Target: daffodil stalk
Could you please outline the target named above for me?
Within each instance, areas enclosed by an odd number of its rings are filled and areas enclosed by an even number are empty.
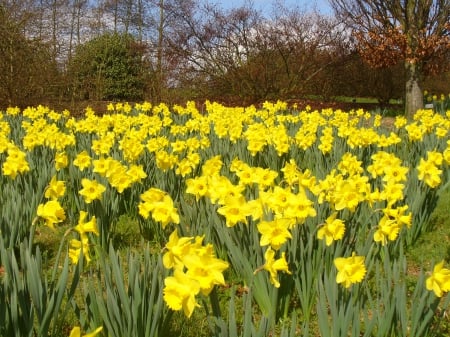
[[[78,286],[82,269],[81,264],[70,272],[68,255],[61,262],[62,250],[65,244],[62,239],[52,270],[51,276],[48,280],[44,272],[45,268],[42,262],[42,257],[39,249],[34,253],[30,243],[26,240],[19,246],[20,261],[16,257],[15,251],[5,249],[4,242],[0,237],[0,261],[5,270],[5,280],[0,287],[3,295],[0,301],[6,301],[0,304],[7,310],[0,310],[2,322],[0,329],[1,335],[16,336],[30,335],[32,333],[37,336],[47,336],[49,332],[54,335],[62,331],[70,303],[74,297]]]
[[[103,332],[112,337],[133,336],[139,336],[154,337],[167,335],[170,330],[170,323],[173,313],[164,304],[163,294],[164,278],[169,275],[163,265],[161,256],[151,254],[150,247],[146,246],[143,252],[137,253],[129,251],[123,261],[112,245],[106,253],[101,247],[97,247],[97,258],[91,265],[91,270],[88,277],[83,279],[82,296],[83,302],[81,306],[78,302],[73,301],[74,310],[80,313],[81,317],[80,321],[89,322],[90,326],[82,327],[87,330],[102,326]]]

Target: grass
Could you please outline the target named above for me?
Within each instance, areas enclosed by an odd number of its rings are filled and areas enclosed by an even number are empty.
[[[432,264],[439,262],[444,259],[446,262],[450,262],[450,212],[449,208],[450,204],[450,186],[449,186],[441,192],[437,206],[432,215],[430,221],[432,230],[427,232],[423,233],[414,246],[408,250],[408,259],[412,269],[420,269],[429,270],[432,268]]]
[[[357,97],[341,96],[337,96],[334,98],[336,101],[348,103],[369,104],[378,104],[379,102],[380,101],[376,98],[370,97]],[[403,104],[401,100],[395,99],[390,99],[388,103],[394,105],[399,105]]]
[[[345,103],[366,104],[379,104],[379,99],[372,97],[368,97],[348,96],[334,96],[331,98],[333,101]],[[324,100],[324,97],[319,95],[306,95],[305,98],[313,100],[317,100],[322,101]],[[392,105],[402,105],[403,103],[401,100],[397,99],[390,99],[388,103]]]
[[[382,105],[377,98],[369,97],[336,96],[329,99],[338,107],[345,104],[345,109],[359,108],[361,107],[370,112],[373,113],[382,115],[384,117],[395,117],[399,115],[404,115],[404,106],[402,101],[398,99],[390,99],[387,105]],[[322,102],[326,101],[324,97],[316,95],[308,95],[304,98],[314,101],[318,102]]]

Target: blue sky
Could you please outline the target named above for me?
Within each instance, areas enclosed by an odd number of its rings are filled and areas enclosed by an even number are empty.
[[[315,7],[323,14],[327,14],[331,13],[331,9],[329,4],[327,0],[283,0],[284,4],[289,7],[290,6],[297,6],[301,9],[311,10]],[[253,4],[254,4],[256,8],[261,10],[265,13],[270,13],[272,8],[273,3],[277,0],[253,0]],[[220,4],[225,8],[239,7],[245,4],[246,0],[216,0],[212,1]]]

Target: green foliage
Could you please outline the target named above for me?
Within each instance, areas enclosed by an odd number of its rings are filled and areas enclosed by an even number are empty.
[[[143,46],[136,42],[131,35],[106,33],[93,39],[78,47],[75,54],[68,67],[74,82],[75,96],[82,99],[86,98],[98,100],[140,100],[144,98],[145,80],[145,75],[148,70],[143,60],[144,50]]]
[[[97,266],[93,268],[84,282],[83,293],[83,307],[75,306],[75,311],[81,314],[82,321],[85,325],[89,322],[92,328],[103,326],[107,335],[112,337],[133,336],[152,337],[167,336],[169,322],[172,314],[164,304],[162,291],[164,277],[167,276],[167,272],[162,265],[162,261],[159,255],[152,255],[148,245],[142,245],[142,251],[135,253],[129,252],[123,259],[111,245],[108,252],[98,251]]]
[[[55,336],[61,332],[70,308],[69,302],[74,298],[79,281],[82,264],[76,266],[74,270],[70,271],[68,256],[61,259],[62,248],[66,240],[61,240],[60,247],[55,262],[51,268],[51,274],[49,278],[45,273],[47,268],[42,260],[42,256],[39,247],[34,249],[28,240],[24,241],[17,250],[7,249],[0,237],[0,263],[3,267],[6,277],[0,279],[0,319],[0,336],[22,337],[27,336],[42,337]]]

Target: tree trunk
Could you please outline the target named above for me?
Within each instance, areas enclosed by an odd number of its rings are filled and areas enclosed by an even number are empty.
[[[157,80],[156,79],[155,101],[159,103],[162,99],[163,81],[163,52],[164,32],[165,34],[164,27],[165,16],[164,5],[164,0],[159,0],[159,14],[158,33],[157,56],[156,72]]]
[[[421,86],[421,76],[422,78],[421,70],[419,65],[415,63],[406,61],[405,64],[406,87],[405,96],[405,114],[408,118],[412,118],[416,111],[424,107],[423,102],[423,92]]]

